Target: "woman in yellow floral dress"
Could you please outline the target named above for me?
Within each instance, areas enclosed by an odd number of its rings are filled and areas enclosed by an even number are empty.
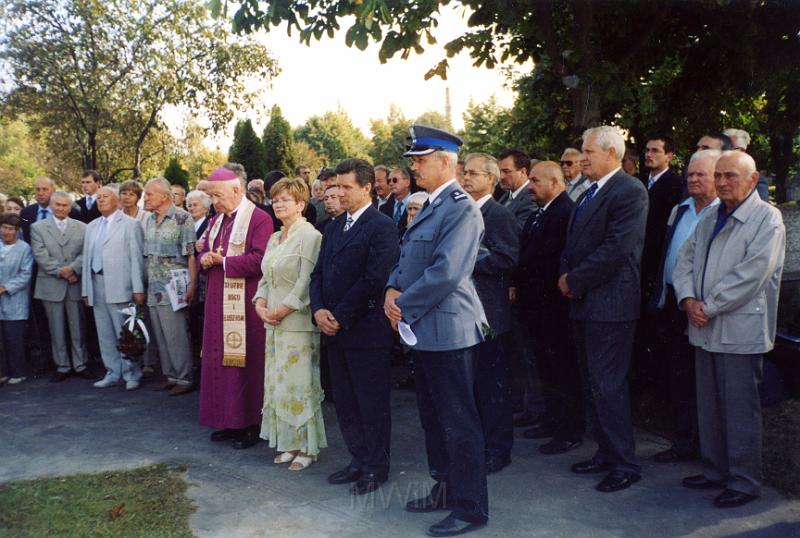
[[[261,266],[263,275],[253,302],[266,328],[264,404],[262,414],[261,437],[269,440],[270,445],[279,451],[274,463],[290,463],[289,469],[297,471],[305,469],[315,461],[320,449],[327,446],[321,407],[323,397],[319,372],[319,331],[313,324],[309,304],[309,289],[310,275],[317,261],[322,235],[301,215],[309,199],[308,188],[302,180],[285,178],[273,185],[270,194],[276,217],[283,223],[283,227],[271,236]]]

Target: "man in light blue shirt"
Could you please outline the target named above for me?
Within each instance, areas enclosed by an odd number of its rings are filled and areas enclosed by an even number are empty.
[[[686,335],[687,318],[685,313],[678,308],[672,278],[674,269],[682,246],[691,236],[699,222],[710,212],[715,212],[719,204],[714,183],[714,168],[721,154],[718,150],[701,150],[692,155],[687,172],[687,189],[690,197],[674,207],[669,217],[658,279],[650,304],[650,310],[657,310],[656,338],[665,353],[669,375],[670,396],[675,424],[675,439],[672,447],[654,455],[655,461],[663,463],[697,458],[699,453],[694,371],[694,352]]]

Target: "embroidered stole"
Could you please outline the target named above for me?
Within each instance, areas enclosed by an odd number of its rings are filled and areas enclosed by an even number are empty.
[[[223,366],[228,366],[244,368],[246,364],[246,325],[245,310],[246,306],[245,289],[245,279],[229,277],[225,275],[223,285],[223,314],[222,318],[223,330]],[[236,213],[225,254],[226,258],[243,255],[245,250],[245,241],[251,218],[256,206],[246,198],[243,204]],[[225,215],[221,215],[214,223],[208,236],[209,248],[213,248],[214,242],[221,228]],[[222,237],[217,251],[221,253],[222,249],[221,245]]]

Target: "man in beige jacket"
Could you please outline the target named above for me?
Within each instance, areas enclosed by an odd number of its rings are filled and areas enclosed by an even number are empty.
[[[694,489],[725,488],[714,500],[714,505],[721,508],[743,505],[757,498],[760,489],[762,428],[758,384],[762,375],[763,354],[771,350],[774,344],[778,297],[785,250],[785,231],[780,211],[760,199],[754,191],[759,177],[753,158],[740,151],[725,151],[715,166],[714,180],[720,203],[719,210],[706,215],[679,251],[673,278],[677,301],[688,316],[688,337],[695,350],[698,418],[701,455],[708,467],[703,474],[684,478],[683,486]]]

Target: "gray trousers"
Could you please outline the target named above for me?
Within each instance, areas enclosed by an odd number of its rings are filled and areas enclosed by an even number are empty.
[[[139,381],[142,375],[140,367],[134,362],[124,357],[116,347],[122,326],[124,316],[119,311],[127,307],[130,303],[105,303],[105,288],[103,275],[96,274],[92,276],[94,293],[93,304],[93,311],[100,350],[103,362],[107,372],[105,377],[115,382],[123,379],[127,381]]]
[[[75,372],[81,372],[86,368],[87,356],[85,344],[85,323],[83,313],[83,306],[80,300],[72,300],[66,299],[62,301],[41,301],[47,317],[51,339],[52,355],[58,371],[62,373],[68,373],[74,365]],[[65,321],[69,328],[71,344],[71,354],[73,366],[70,362],[70,356],[67,351],[67,344],[65,326]]]
[[[729,489],[752,495],[759,495],[761,482],[762,418],[758,387],[762,377],[763,355],[754,355],[711,353],[695,347],[695,362],[699,435],[701,455],[704,462],[710,467],[704,471],[705,478],[722,483]]]
[[[192,376],[192,359],[189,320],[189,309],[185,308],[175,312],[170,305],[149,306],[151,324],[158,347],[158,351],[161,361],[162,372],[170,382],[185,385],[191,385],[193,381]]]

